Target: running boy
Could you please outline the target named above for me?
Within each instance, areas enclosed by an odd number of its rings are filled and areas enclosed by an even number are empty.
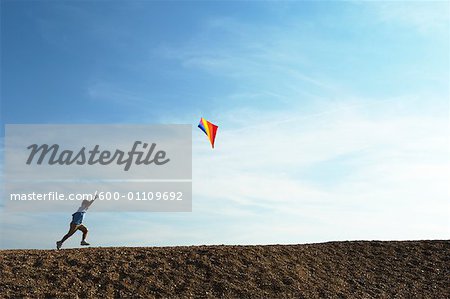
[[[78,230],[82,231],[82,239],[81,244],[82,246],[86,246],[91,245],[85,241],[88,233],[88,231],[87,227],[82,224],[83,218],[87,210],[97,198],[97,193],[92,201],[87,200],[83,200],[81,205],[79,209],[73,214],[72,215],[72,220],[70,224],[70,228],[68,232],[61,240],[56,242],[57,249],[59,250],[64,242],[70,237]]]

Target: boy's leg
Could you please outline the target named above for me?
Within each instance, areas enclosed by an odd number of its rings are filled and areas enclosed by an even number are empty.
[[[81,224],[81,225],[78,226],[78,229],[83,232],[82,237],[81,245],[90,245],[85,241],[87,237],[88,231],[87,227]]]
[[[56,242],[57,247],[58,251],[61,247],[64,241],[65,241],[77,231],[78,227],[78,225],[71,223],[70,222],[70,226],[69,231],[61,240]]]
[[[62,243],[68,239],[70,237],[77,231],[78,227],[78,225],[76,224],[71,223],[70,226],[70,228],[67,234],[62,238],[60,242]]]

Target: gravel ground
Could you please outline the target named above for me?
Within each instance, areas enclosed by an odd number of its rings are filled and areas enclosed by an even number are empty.
[[[156,247],[144,248],[93,248],[53,250],[0,250],[0,298],[119,298],[321,298],[450,298],[450,241],[402,241],[396,242],[355,241],[297,245]]]

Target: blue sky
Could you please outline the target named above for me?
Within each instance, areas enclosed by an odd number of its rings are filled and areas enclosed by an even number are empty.
[[[126,3],[102,1],[1,1],[1,125],[10,123],[193,123],[193,213],[95,213],[94,205],[87,219],[93,244],[100,246],[150,246],[157,245],[297,243],[359,239],[420,239],[449,238],[449,89],[449,2],[274,2],[208,1],[176,2],[131,1]],[[1,211],[2,248],[50,248],[66,229],[68,214],[13,214]],[[220,126],[214,152],[205,145],[205,137],[195,126],[202,115]]]

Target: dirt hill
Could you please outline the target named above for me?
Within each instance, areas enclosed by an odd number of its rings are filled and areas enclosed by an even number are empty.
[[[96,248],[53,250],[0,250],[0,298],[45,297],[83,298],[109,297],[148,298],[156,297],[203,298],[350,298],[450,298],[450,241],[361,242],[357,241],[298,245],[159,247],[149,248]]]

